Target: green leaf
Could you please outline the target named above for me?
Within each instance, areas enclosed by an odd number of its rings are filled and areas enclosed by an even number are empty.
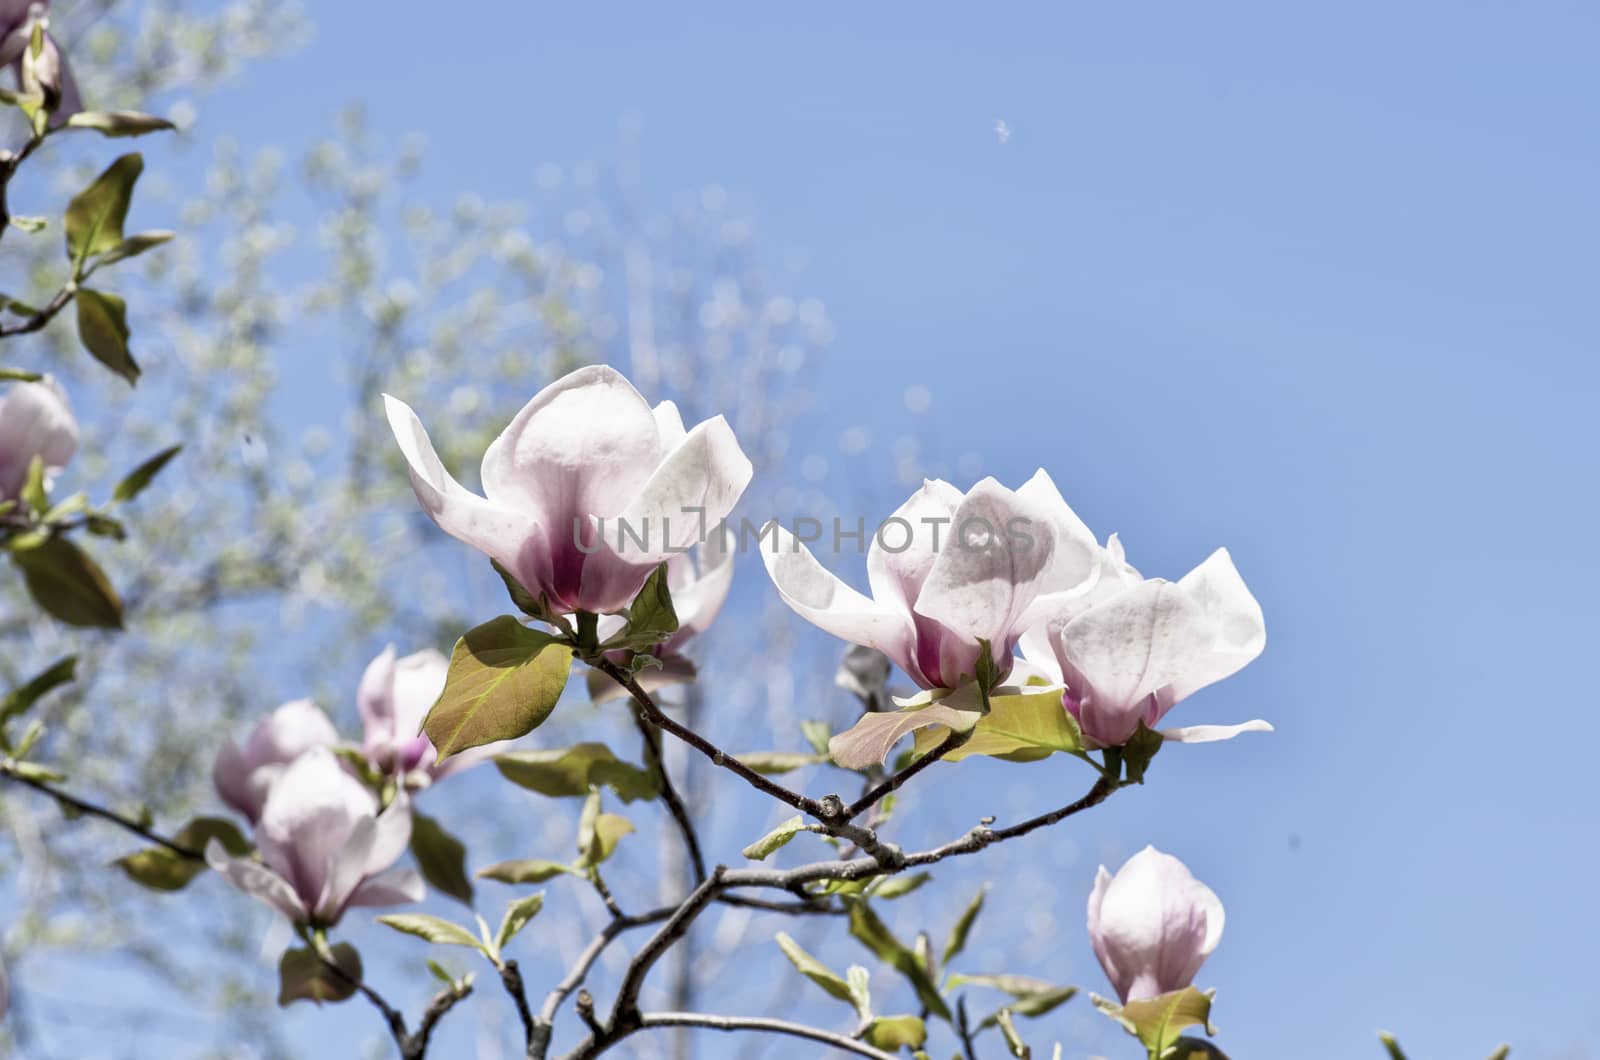
[[[69,260],[76,263],[114,247],[123,240],[123,226],[130,203],[134,185],[143,170],[143,157],[136,152],[120,156],[88,187],[70,201],[65,216],[66,247]]]
[[[77,320],[80,341],[92,356],[132,385],[136,383],[142,371],[128,349],[129,330],[126,321],[126,303],[118,296],[89,288],[80,288],[76,294]]]
[[[132,111],[84,111],[72,115],[65,123],[65,128],[93,130],[111,138],[134,137],[160,131],[175,130],[176,126],[168,120],[144,113]]]
[[[983,906],[988,888],[987,883],[978,891],[952,927],[942,952],[942,962],[947,967],[956,955],[964,950],[973,925]]]
[[[343,976],[332,970],[310,948],[292,948],[285,951],[279,963],[280,985],[278,1004],[285,1007],[298,1000],[308,1000],[318,1004],[343,1001],[352,996],[364,973],[358,951],[350,943],[340,943],[331,947],[331,958]]]
[[[803,736],[816,753],[820,756],[828,756],[828,746],[831,733],[831,726],[824,720],[811,719],[800,722],[800,728]]]
[[[47,612],[67,624],[86,627],[122,629],[122,602],[102,570],[89,556],[65,537],[54,536],[31,548],[13,552],[13,559],[22,569],[27,587],[37,603]]]
[[[890,900],[897,899],[913,892],[931,879],[930,873],[923,872],[915,874],[903,874],[882,878],[882,882],[873,887],[867,892],[871,898]]]
[[[100,257],[95,264],[97,268],[105,267],[129,258],[135,257],[164,244],[176,238],[176,233],[168,230],[152,230],[127,237]]]
[[[458,839],[447,831],[435,818],[413,811],[410,847],[423,877],[429,885],[469,906],[473,903],[473,887],[465,868],[466,848]]]
[[[870,908],[865,899],[846,897],[850,933],[882,960],[896,969],[911,983],[924,1007],[930,1012],[947,1021],[951,1018],[950,1011],[928,973],[910,949],[897,939]]]
[[[1228,1056],[1214,1044],[1204,1040],[1190,1037],[1181,1037],[1163,1056],[1162,1060],[1229,1060]],[[1495,1056],[1489,1060],[1499,1060]]]
[[[0,368],[0,381],[36,382],[44,378],[41,373],[12,368]],[[0,294],[0,300],[7,303],[6,309],[19,304],[11,302]]]
[[[1031,1049],[1021,1038],[1012,1023],[1009,1010],[1002,1009],[996,1015],[996,1020],[1012,1056],[1020,1060],[1028,1060],[1031,1056]]]
[[[113,491],[113,499],[118,502],[126,502],[132,500],[148,486],[155,477],[183,448],[182,443],[167,448],[152,456],[126,475],[116,486]]]
[[[654,570],[630,605],[627,615],[628,625],[621,635],[611,639],[630,647],[640,648],[647,647],[665,640],[679,629],[679,621],[672,602],[668,585],[668,564],[662,563]]]
[[[896,743],[906,736],[929,726],[938,726],[947,731],[969,732],[982,716],[981,705],[975,686],[969,684],[935,701],[925,699],[893,712],[875,712],[864,714],[850,729],[829,738],[829,751],[835,763],[845,769],[862,770],[883,763]]]
[[[581,877],[584,873],[569,865],[553,861],[537,859],[525,859],[500,862],[480,870],[476,873],[477,877],[490,879],[509,884],[523,884],[544,882],[560,874],[568,874]]]
[[[130,879],[152,890],[168,892],[180,890],[208,867],[203,860],[185,857],[165,847],[154,846],[117,859],[115,863]],[[230,820],[211,817],[198,817],[186,824],[173,838],[178,845],[202,852],[211,839],[216,839],[231,856],[242,857],[250,852],[250,844]]]
[[[525,628],[512,616],[501,616],[467,632],[454,647],[444,690],[424,720],[423,729],[433,742],[441,760],[466,749],[501,740],[519,737],[538,727],[549,717],[564,689],[572,661],[571,649],[550,634]]]
[[[1161,1055],[1178,1040],[1184,1030],[1192,1026],[1202,1026],[1208,1034],[1215,1034],[1208,1021],[1214,991],[1202,992],[1192,986],[1152,998],[1132,1001],[1122,1006],[1092,994],[1091,999],[1097,1008],[1117,1021],[1157,1056]]]
[[[66,780],[66,775],[38,763],[14,760],[7,763],[5,767],[6,771],[24,779],[54,783]],[[80,816],[82,812],[66,803],[60,803],[59,808],[65,818],[70,820]]]
[[[36,513],[45,513],[50,506],[48,492],[45,481],[44,463],[40,455],[35,454],[29,462],[20,492],[21,499]]]
[[[548,608],[531,594],[512,574],[497,561],[491,560],[492,567],[502,580],[509,595],[515,605],[526,615],[542,620],[547,620],[550,616]]]
[[[743,848],[741,853],[745,858],[758,861],[763,860],[777,850],[784,846],[798,834],[807,829],[803,816],[797,815],[790,818],[754,842]]]
[[[505,753],[493,759],[501,774],[518,785],[551,797],[586,796],[594,786],[607,785],[626,802],[656,798],[659,794],[659,782],[654,772],[622,761],[603,743],[585,742],[567,748]]]
[[[1407,1060],[1405,1055],[1394,1036],[1387,1032],[1379,1031],[1379,1038],[1392,1060]]]
[[[610,857],[621,837],[634,831],[632,824],[625,818],[612,814],[600,812],[600,797],[598,792],[593,792],[585,802],[578,826],[578,867],[586,869],[598,866]]]
[[[1488,1060],[1506,1060],[1511,1051],[1510,1045],[1502,1045],[1499,1047],[1489,1056]]]
[[[1059,751],[1078,756],[1084,755],[1082,736],[1076,721],[1063,707],[1059,692],[990,695],[990,712],[977,720],[965,743],[947,752],[943,760],[954,762],[973,755],[1025,760],[1042,758]],[[944,741],[950,730],[943,727],[920,730],[915,737],[918,755],[927,753]]]
[[[507,945],[542,908],[544,892],[538,892],[513,902],[508,906],[496,935],[495,948],[500,949]]]
[[[846,979],[850,994],[850,999],[861,1020],[871,1020],[873,1016],[872,1002],[870,992],[870,974],[867,969],[859,965],[853,964],[847,968]]]
[[[1002,1007],[1015,1015],[1034,1017],[1046,1014],[1078,994],[1077,987],[1056,985],[1047,981],[1028,976],[1002,974],[998,975],[952,975],[946,983],[946,991],[965,985],[982,986],[1000,990],[1011,995],[1016,1001]],[[996,1025],[998,1012],[984,1019],[979,1026],[987,1027]]]
[[[483,943],[467,929],[442,918],[426,914],[391,914],[377,917],[377,921],[397,931],[421,938],[431,943],[445,945],[457,945],[484,951]]]
[[[767,751],[769,752],[753,752],[736,756],[737,761],[755,772],[766,775],[780,775],[811,765],[827,762],[830,757],[825,753],[816,754],[793,752]]]
[[[871,1045],[882,1050],[893,1051],[905,1047],[919,1049],[925,1044],[927,1037],[926,1025],[922,1019],[913,1015],[875,1018],[865,1031],[865,1039]]]
[[[1129,781],[1142,784],[1150,762],[1161,748],[1164,741],[1160,734],[1150,729],[1140,720],[1137,730],[1122,749],[1121,757],[1126,771],[1126,776]]]
[[[0,724],[24,712],[52,690],[75,680],[78,657],[73,655],[62,658],[24,684],[13,689],[0,700]]]
[[[787,933],[779,932],[775,935],[775,940],[785,955],[797,970],[819,986],[832,997],[854,1004],[851,988],[845,979],[827,967],[797,944]]]

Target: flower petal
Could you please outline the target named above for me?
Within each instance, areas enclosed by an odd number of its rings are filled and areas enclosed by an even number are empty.
[[[207,843],[204,854],[208,865],[234,887],[276,909],[293,922],[304,922],[308,917],[308,913],[291,884],[265,866],[247,857],[233,857],[228,855],[220,842],[214,838]]]
[[[343,843],[328,853],[323,885],[315,905],[315,911],[319,918],[330,923],[337,921],[350,897],[365,877],[367,865],[372,853],[377,831],[376,820],[371,817],[362,817],[353,824]]]
[[[879,604],[856,591],[823,567],[802,543],[776,523],[769,523],[762,531],[773,535],[773,548],[761,550],[770,577],[784,601],[803,618],[827,632],[851,643],[880,650],[904,669],[909,668],[912,625],[909,615]]]
[[[961,492],[944,480],[925,480],[923,486],[886,520],[879,532],[874,534],[867,555],[868,578],[873,598],[880,604],[911,612],[926,579],[940,551],[947,546],[954,529],[953,518],[963,500]],[[884,545],[886,541],[899,547],[892,550]]]
[[[707,539],[712,529],[729,515],[752,477],[753,468],[724,417],[718,416],[697,425],[677,448],[668,454],[619,514],[619,522],[644,533],[645,547],[641,550],[629,541],[624,557],[629,563],[654,565]]]
[[[495,559],[535,591],[549,581],[550,560],[538,522],[546,514],[540,509],[514,510],[492,502],[465,489],[444,468],[420,420],[407,404],[385,394],[384,399],[389,424],[406,460],[412,487],[420,505],[442,530]]]
[[[1257,719],[1248,722],[1231,725],[1200,725],[1157,730],[1164,740],[1183,743],[1203,743],[1227,740],[1246,732],[1274,732],[1274,726],[1263,720]]]
[[[1045,514],[1048,526],[1054,535],[1054,546],[1049,569],[1042,579],[1038,590],[1041,594],[1070,591],[1086,585],[1096,574],[1101,552],[1094,535],[1067,503],[1046,471],[1042,468],[1016,491],[1017,495],[1034,504]]]
[[[1174,702],[1194,692],[1233,674],[1261,654],[1265,646],[1266,634],[1262,610],[1236,569],[1227,550],[1220,548],[1176,584],[1197,601],[1213,632],[1209,651],[1195,660],[1172,684]]]
[[[396,736],[394,701],[394,684],[396,653],[394,645],[390,644],[377,656],[370,661],[359,682],[356,695],[358,711],[363,722],[365,745],[370,748],[390,743]]]
[[[885,762],[894,745],[906,736],[926,727],[937,725],[959,732],[969,731],[983,717],[980,713],[955,709],[939,702],[915,709],[904,709],[890,713],[867,713],[850,729],[830,737],[828,749],[835,763],[844,769],[863,769]]]
[[[351,894],[345,904],[345,908],[399,905],[418,902],[425,896],[425,888],[422,878],[413,868],[397,867],[363,881]]]
[[[670,652],[694,635],[708,628],[722,607],[729,593],[734,573],[736,544],[735,535],[725,524],[720,524],[709,532],[707,541],[701,545],[695,558],[699,566],[698,572],[683,584],[672,587],[673,601],[679,621],[679,629],[664,645],[663,652]],[[677,569],[690,566],[688,558]]]

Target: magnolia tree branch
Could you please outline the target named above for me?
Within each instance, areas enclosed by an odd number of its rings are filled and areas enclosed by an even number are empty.
[[[641,1014],[637,1029],[660,1027],[698,1027],[728,1032],[739,1031],[762,1031],[815,1041],[849,1053],[881,1060],[896,1060],[895,1055],[844,1035],[774,1018],[730,1016],[688,1012],[659,1012]]]
[[[78,813],[108,821],[129,832],[189,860],[204,861],[203,852],[185,846],[156,832],[138,821],[112,810],[73,795],[44,780],[26,775],[18,771],[14,763],[0,761],[0,777],[32,788],[48,795],[60,804]]]
[[[707,871],[698,836],[686,805],[673,783],[664,758],[659,733],[642,713],[635,711],[635,720],[643,742],[647,765],[653,768],[659,779],[662,799],[677,826],[688,854],[696,885],[705,882]]]

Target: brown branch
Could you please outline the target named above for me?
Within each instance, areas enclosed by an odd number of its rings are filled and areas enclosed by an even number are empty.
[[[696,886],[705,881],[707,873],[704,858],[696,831],[686,805],[674,785],[668,772],[658,732],[641,712],[635,710],[635,721],[642,738],[647,764],[654,769],[659,779],[662,799],[678,828],[690,860]]]
[[[14,763],[0,762],[0,777],[25,785],[48,795],[59,803],[81,814],[108,821],[129,832],[189,860],[205,861],[203,852],[183,845],[122,814],[68,793],[48,782],[17,772]]]
[[[683,1012],[642,1013],[638,1029],[657,1027],[697,1027],[728,1032],[743,1031],[761,1031],[805,1039],[825,1044],[837,1049],[876,1060],[896,1060],[894,1055],[847,1036],[796,1023],[765,1017],[745,1017]]]
[[[951,732],[941,744],[870,789],[844,810],[843,816],[847,820],[853,819],[874,806],[883,798],[897,790],[914,776],[943,758],[947,753],[965,742],[966,735]]]

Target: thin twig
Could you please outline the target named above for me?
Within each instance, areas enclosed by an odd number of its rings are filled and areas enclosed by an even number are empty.
[[[939,760],[950,751],[961,745],[967,738],[962,734],[951,732],[942,743],[928,753],[918,758],[871,789],[845,809],[843,816],[847,820],[853,819],[874,806],[884,797],[894,792],[913,777]]]
[[[659,779],[662,800],[677,825],[690,860],[696,886],[705,881],[707,872],[698,836],[686,805],[675,787],[668,771],[658,730],[637,709],[634,716],[643,741],[647,763],[656,773]]]
[[[894,1055],[847,1036],[800,1024],[767,1017],[743,1017],[684,1012],[644,1013],[640,1018],[639,1028],[666,1027],[697,1027],[728,1032],[741,1031],[761,1031],[816,1041],[850,1053],[879,1060],[896,1060]]]
[[[203,852],[183,845],[122,814],[68,793],[43,780],[18,773],[10,763],[0,763],[0,777],[25,785],[48,795],[59,803],[79,813],[108,821],[127,831],[189,860],[205,861]]]

